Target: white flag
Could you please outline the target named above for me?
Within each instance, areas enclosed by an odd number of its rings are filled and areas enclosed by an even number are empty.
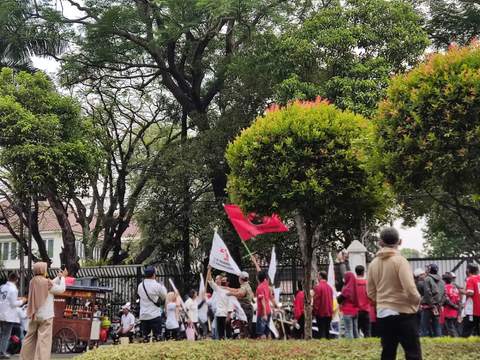
[[[269,327],[271,331],[277,340],[279,338],[279,334],[277,330],[273,321],[273,319],[271,316],[270,320]],[[273,316],[273,313],[272,314]]]
[[[203,323],[207,322],[207,307],[206,303],[204,303],[201,308],[198,309],[198,316],[199,320]],[[204,281],[203,276],[204,275],[200,274],[201,280],[197,298],[196,300],[199,305],[202,301],[202,294],[204,293],[205,289],[205,285]]]
[[[237,317],[240,321],[247,321],[247,319],[246,315],[237,298],[233,296],[232,295],[233,302],[235,306],[235,309]]]
[[[178,290],[177,289],[174,284],[171,278],[170,277],[169,281],[174,291],[175,295],[176,295]],[[187,311],[186,308],[185,304],[183,300],[180,295],[179,299],[180,297],[180,302],[185,312]]]
[[[274,290],[274,294],[275,300],[277,304],[277,306],[280,302],[280,296],[281,288],[275,288]]]
[[[327,279],[328,284],[332,287],[333,293],[333,298],[336,299],[337,295],[335,284],[335,274],[333,258],[332,257],[330,252],[329,254],[329,260],[328,277],[328,281]]]
[[[273,246],[272,251],[271,259],[268,271],[268,274],[271,280],[271,283],[274,284],[274,280],[276,272],[276,255],[274,247]]]
[[[216,269],[237,275],[241,272],[239,268],[231,256],[225,244],[218,234],[219,233],[215,232],[212,244],[209,265]]]

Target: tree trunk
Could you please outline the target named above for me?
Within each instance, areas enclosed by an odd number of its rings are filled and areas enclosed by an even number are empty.
[[[304,336],[306,341],[312,339],[312,306],[310,290],[312,289],[312,271],[314,268],[313,264],[314,258],[314,247],[313,240],[316,230],[312,225],[311,221],[306,219],[301,215],[295,215],[294,220],[299,238],[299,242],[304,268],[304,297],[305,319],[305,329]]]
[[[46,192],[47,198],[61,228],[63,243],[62,251],[60,254],[61,263],[66,265],[66,267],[70,276],[75,276],[80,267],[78,261],[79,259],[76,253],[76,239],[68,218],[68,214],[62,202],[51,192]]]

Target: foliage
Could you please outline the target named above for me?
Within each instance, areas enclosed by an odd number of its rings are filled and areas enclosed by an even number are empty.
[[[421,252],[415,249],[407,248],[401,248],[400,251],[401,255],[408,259],[417,259],[422,257]]]
[[[378,359],[381,354],[381,345],[379,339],[359,339],[354,341],[348,340],[337,340],[323,341],[319,340],[307,341],[250,341],[240,340],[231,342],[211,341],[190,342],[186,341],[181,343],[173,341],[164,343],[138,344],[126,346],[111,346],[97,350],[90,351],[78,358],[82,360],[116,360],[147,359],[156,360],[168,358],[174,360],[191,360],[193,355],[195,359],[203,360],[212,359],[256,359],[260,360],[305,359]],[[428,339],[421,339],[423,358],[427,360],[434,359],[445,360],[449,359],[470,360],[477,359],[480,348],[480,341],[474,337],[467,339],[456,338]],[[397,359],[404,359],[404,353],[400,345]]]
[[[476,37],[480,34],[480,11],[479,7],[480,3],[478,0],[458,0],[454,1],[444,0],[430,0],[428,3],[428,17],[426,29],[433,44],[438,48],[446,48],[453,42],[463,45],[467,45]]]
[[[35,17],[31,2],[27,0],[0,0],[0,69],[3,67],[8,67],[18,71],[35,71],[30,58],[33,55],[37,55],[56,54],[66,49],[66,42],[60,41],[57,33],[54,28],[45,27],[37,21],[33,26],[32,21]]]
[[[254,212],[264,214],[279,213],[283,215],[302,214],[309,220],[327,226],[333,221],[337,223],[345,221],[352,225],[372,216],[375,212],[384,192],[378,190],[378,178],[369,176],[362,166],[366,161],[360,142],[367,141],[371,134],[371,125],[367,119],[349,112],[342,112],[326,102],[318,99],[315,103],[298,101],[284,108],[272,107],[263,118],[259,118],[229,145],[226,156],[232,171],[229,177],[228,188],[233,202],[239,205],[245,213]]]
[[[71,98],[60,96],[42,73],[33,74],[21,73],[14,76],[10,69],[4,68],[0,75],[0,127],[1,165],[8,169],[13,189],[18,198],[50,192],[54,192],[60,196],[70,196],[80,189],[85,188],[89,181],[89,175],[95,167],[95,148],[87,142],[89,127],[80,116],[80,108]]]
[[[384,98],[386,89],[391,82],[391,75],[415,66],[429,43],[426,34],[421,27],[421,19],[406,1],[349,0],[339,1],[318,2],[315,8],[304,20],[290,26],[279,37],[278,43],[271,52],[271,74],[279,74],[279,83],[276,87],[276,100],[281,104],[297,99],[313,100],[319,95],[326,98],[341,109],[348,109],[369,117],[375,112],[378,102]]]
[[[397,77],[388,91],[388,98],[380,105],[379,115],[376,121],[376,136],[383,163],[383,168],[388,179],[398,194],[439,193],[448,193],[447,203],[478,215],[478,196],[480,188],[477,180],[480,174],[480,165],[478,161],[480,154],[480,99],[477,95],[480,89],[480,48],[476,43],[461,49],[453,47],[445,54],[432,55],[417,68],[408,73]],[[462,196],[470,195],[474,205],[462,204]]]

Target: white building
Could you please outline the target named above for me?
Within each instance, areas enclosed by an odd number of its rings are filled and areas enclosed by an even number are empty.
[[[48,206],[39,215],[39,224],[40,234],[45,243],[48,254],[52,261],[52,267],[57,268],[61,267],[60,255],[63,245],[63,241],[60,227],[52,210]],[[19,251],[19,244],[6,226],[0,224],[0,264],[6,269],[16,269],[20,268]],[[76,251],[81,261],[85,259],[85,248],[82,242],[82,228],[76,221],[74,214],[70,212],[69,219],[77,239],[76,244]],[[123,243],[129,240],[140,238],[140,233],[138,227],[133,223],[124,233]],[[19,223],[17,215],[13,215],[8,219],[15,232],[19,235]],[[37,242],[32,237],[32,250],[35,256],[39,257]],[[94,257],[98,260],[100,251],[98,247],[94,251]],[[24,225],[24,236],[26,240],[28,236],[28,227]],[[25,254],[24,262],[27,267],[27,255]],[[101,241],[101,233],[98,241]]]

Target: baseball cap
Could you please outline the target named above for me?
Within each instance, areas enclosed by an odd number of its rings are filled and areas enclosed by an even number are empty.
[[[150,277],[154,275],[155,273],[155,268],[152,266],[147,266],[144,270],[146,276]]]
[[[414,276],[417,277],[423,274],[425,274],[425,271],[423,269],[419,268],[414,271]]]
[[[450,274],[452,278],[456,278],[456,274],[453,272],[449,272],[449,274]]]
[[[438,266],[435,264],[432,264],[428,265],[428,267],[429,269],[435,271],[433,272],[438,272]]]
[[[122,309],[126,309],[130,310],[130,304],[128,301],[126,304],[122,306]]]
[[[238,276],[243,280],[248,280],[249,278],[249,274],[247,272],[243,271],[239,273]]]

